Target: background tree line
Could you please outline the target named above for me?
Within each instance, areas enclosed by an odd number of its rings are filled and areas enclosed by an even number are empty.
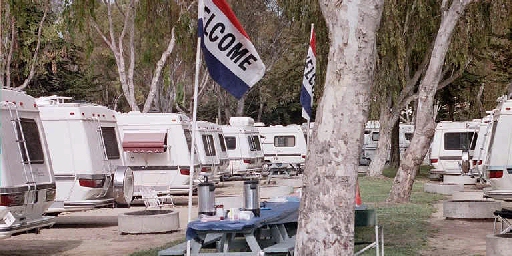
[[[55,94],[72,97],[76,100],[93,102],[123,111],[131,110],[130,105],[124,96],[117,69],[115,56],[92,25],[93,21],[104,31],[108,30],[108,3],[111,3],[111,15],[114,33],[120,34],[129,5],[133,5],[134,53],[133,83],[136,104],[142,108],[149,93],[157,62],[166,48],[174,30],[176,43],[166,62],[156,83],[156,94],[150,111],[169,111],[191,113],[195,52],[197,9],[195,1],[106,1],[90,0],[76,1],[54,0],[1,0],[1,34],[2,38],[0,76],[3,87],[20,87],[29,75],[38,39],[38,28],[46,9],[48,14],[42,25],[39,50],[35,65],[34,75],[25,90],[34,97]],[[311,22],[316,24],[318,61],[315,95],[316,100],[322,94],[328,44],[325,24],[317,2],[302,0],[264,0],[260,1],[229,1],[267,66],[267,71],[263,79],[239,103],[207,77],[203,66],[198,118],[224,123],[232,115],[246,115],[268,124],[286,124],[303,122],[299,97],[301,81]],[[511,78],[512,54],[510,50],[512,39],[511,0],[481,1],[471,6],[457,27],[445,65],[451,66],[448,76],[458,76],[455,80],[437,93],[438,120],[464,120],[481,117],[485,111],[493,108],[497,97],[503,93]],[[379,119],[381,106],[397,97],[411,73],[419,67],[430,46],[440,20],[437,0],[410,0],[404,1],[388,0],[385,4],[378,40],[378,68],[369,119]],[[124,38],[125,56],[129,53],[129,38]]]

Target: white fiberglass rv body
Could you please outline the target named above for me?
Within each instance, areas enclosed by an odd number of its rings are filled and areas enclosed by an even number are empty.
[[[299,125],[289,125],[285,126],[279,125],[264,127],[257,127],[260,134],[260,140],[264,154],[264,159],[268,169],[270,170],[279,169],[293,169],[298,171],[302,170],[305,162],[307,151],[306,139],[305,139],[303,131]]]
[[[374,157],[378,146],[378,142],[380,138],[380,121],[368,121],[365,127],[363,139],[362,153],[360,159],[360,165],[368,165]],[[406,150],[409,146],[411,140],[414,133],[414,125],[410,124],[404,124],[400,123],[399,126],[399,147],[400,157],[402,158]],[[388,152],[387,161],[391,160],[390,159],[390,152]]]
[[[48,207],[54,202],[56,187],[48,149],[39,111],[35,102],[34,98],[23,93],[10,90],[2,89],[0,96],[1,142],[0,163],[0,238],[10,237],[11,235],[29,230],[36,229],[54,224],[53,217],[43,216]]]
[[[488,155],[488,162],[483,166],[486,170],[488,178],[492,188],[491,190],[485,191],[485,195],[500,200],[512,201],[512,119],[512,99],[506,100],[503,99],[493,117],[493,124]]]
[[[229,158],[230,162],[227,171],[231,177],[235,175],[241,176],[254,173],[261,173],[264,160],[264,154],[261,148],[258,129],[254,125],[254,120],[249,117],[230,117],[230,125],[226,125],[222,126]]]
[[[134,194],[136,198],[141,197],[143,188],[147,188],[156,191],[158,195],[179,194],[187,194],[189,190],[190,166],[190,155],[192,143],[192,123],[186,115],[174,113],[142,113],[137,111],[133,111],[128,113],[117,113],[118,124],[122,135],[122,143],[125,161],[128,166],[134,171],[134,178],[135,190]],[[197,175],[200,170],[198,155],[195,153],[194,177],[198,177]]]
[[[69,103],[65,102],[69,97],[50,96],[38,98],[36,101],[39,107],[52,162],[57,188],[56,200],[48,210],[49,213],[82,210],[119,205],[129,205],[133,194],[133,175],[131,170],[125,167],[121,154],[120,142],[115,115],[114,111],[99,105],[83,103]]]
[[[477,137],[476,144],[474,152],[472,159],[472,163],[471,174],[476,175],[486,181],[486,174],[484,168],[484,163],[486,163],[488,159],[488,154],[491,138],[491,134],[493,126],[493,121],[494,109],[489,116],[484,117],[479,125],[478,135]]]
[[[197,121],[197,147],[198,157],[201,164],[201,171],[199,175],[207,176],[208,178],[212,178],[216,181],[222,178],[227,174],[226,170],[229,165],[229,160],[223,132],[221,126],[217,124],[205,121]]]
[[[458,122],[446,121],[442,121],[437,124],[433,140],[431,144],[429,157],[431,164],[434,168],[430,170],[430,177],[434,179],[440,178],[444,175],[459,175],[463,174],[463,166],[466,161],[470,164],[470,161],[474,154],[477,139],[480,120],[474,120],[472,121],[462,121]]]

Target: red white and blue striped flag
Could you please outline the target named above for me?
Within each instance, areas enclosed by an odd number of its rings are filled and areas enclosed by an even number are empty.
[[[315,83],[316,65],[316,42],[314,28],[312,24],[310,39],[310,43],[308,51],[301,90],[300,99],[302,107],[302,117],[309,121],[311,118],[312,114],[313,92],[313,88]]]
[[[265,66],[248,36],[225,0],[199,0],[198,36],[201,37],[201,48],[211,77],[220,85],[235,97],[239,99],[256,83],[263,77],[265,70]]]

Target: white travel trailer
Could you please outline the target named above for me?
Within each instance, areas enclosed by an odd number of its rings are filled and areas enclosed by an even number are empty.
[[[484,166],[486,170],[487,176],[491,185],[492,189],[484,192],[486,196],[494,198],[499,200],[512,201],[512,119],[512,99],[507,100],[501,97],[501,101],[493,117],[493,126],[488,154],[488,160]]]
[[[65,102],[69,97],[50,96],[36,99],[41,115],[56,181],[57,190],[55,203],[48,209],[48,213],[83,210],[116,205],[129,206],[133,195],[133,175],[131,170],[124,165],[121,155],[119,135],[114,111],[99,105],[83,103],[69,103]]]
[[[223,132],[221,126],[217,124],[205,121],[197,121],[197,127],[198,131],[197,140],[198,153],[202,167],[200,175],[211,177],[216,181],[222,178],[228,174],[226,170],[229,165],[229,159],[226,146]],[[202,171],[206,171],[206,173]]]
[[[54,200],[56,191],[56,186],[43,127],[41,123],[39,111],[34,99],[24,93],[3,89],[0,94],[1,146],[0,157],[0,238],[6,238],[18,233],[55,224],[54,217],[42,216]]]
[[[377,149],[379,138],[380,140],[380,121],[368,121],[365,127],[363,139],[362,153],[360,159],[360,165],[368,165],[374,157]],[[399,145],[400,157],[402,157],[406,150],[408,148],[414,132],[414,125],[410,124],[399,124]],[[390,161],[390,152],[388,152],[387,160]]]
[[[285,126],[279,125],[274,126],[262,127],[257,127],[260,134],[261,143],[264,154],[264,160],[268,170],[270,171],[279,170],[294,170],[300,173],[306,160],[307,149],[306,140],[303,131],[299,125],[289,125]]]
[[[171,194],[187,194],[189,190],[190,166],[190,155],[192,144],[192,125],[190,120],[186,115],[174,113],[142,113],[137,111],[133,111],[128,113],[117,113],[118,125],[122,135],[122,144],[126,165],[130,166],[134,173],[135,184],[134,193],[135,198],[142,197],[142,192],[144,188],[155,190],[159,196],[163,196]],[[200,171],[199,158],[195,153],[194,176],[197,178]]]
[[[459,121],[461,122],[443,121],[438,123],[436,129],[430,149],[430,156],[429,156],[431,164],[434,168],[430,170],[430,179],[438,179],[445,175],[460,175],[468,172],[471,167],[470,161],[474,154],[477,139],[480,120],[474,120],[472,121]]]
[[[249,117],[230,117],[230,125],[226,125],[222,126],[229,158],[230,162],[227,171],[230,176],[242,176],[250,174],[261,173],[264,155],[261,146],[259,138],[259,133],[256,127],[254,127],[254,120]]]
[[[487,163],[488,157],[488,153],[491,139],[491,135],[493,127],[493,114],[495,110],[491,111],[489,116],[484,117],[479,125],[478,135],[477,137],[476,144],[473,157],[472,158],[472,163],[471,174],[479,177],[482,182],[487,179],[486,174],[484,168],[484,163]]]

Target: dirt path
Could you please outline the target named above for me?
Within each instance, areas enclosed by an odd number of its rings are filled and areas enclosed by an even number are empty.
[[[428,251],[421,252],[421,255],[428,256],[448,255],[453,256],[482,255],[486,255],[486,235],[493,233],[493,221],[461,220],[448,220],[443,217],[442,201],[441,203],[436,204],[437,212],[435,212],[430,220],[430,224],[437,231],[433,236],[429,237],[428,244]]]

